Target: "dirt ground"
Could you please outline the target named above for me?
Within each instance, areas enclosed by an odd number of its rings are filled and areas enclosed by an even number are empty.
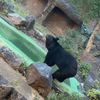
[[[78,27],[74,21],[69,18],[66,14],[57,7],[55,7],[48,15],[46,19],[44,20],[42,24],[46,27],[55,35],[60,35],[66,33],[67,29],[66,30],[67,27],[73,29],[79,28]],[[48,2],[48,0],[25,0],[23,3],[23,4],[26,8],[27,9],[29,10],[30,14],[34,15],[36,18],[40,15],[38,14],[41,14],[43,10],[46,6]]]
[[[45,8],[48,1],[46,0],[24,0],[23,3],[24,6],[29,10],[30,14],[34,15],[36,17],[41,13],[44,8]]]
[[[66,27],[71,28],[72,29],[73,27],[73,29],[76,28],[77,28],[77,26],[74,21],[73,21],[58,8],[56,6],[52,11],[47,17],[43,23],[43,25],[47,27],[53,34],[58,35],[64,34],[66,31]]]

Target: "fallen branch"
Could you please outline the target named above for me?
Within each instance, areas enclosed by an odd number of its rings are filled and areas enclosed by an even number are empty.
[[[99,21],[94,30],[90,37],[85,50],[87,52],[89,52],[93,44],[93,41],[95,36],[98,32],[97,31],[99,30],[100,26],[100,19],[99,17]]]

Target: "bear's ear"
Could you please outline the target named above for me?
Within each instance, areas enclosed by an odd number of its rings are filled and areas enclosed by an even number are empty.
[[[59,39],[60,38],[56,38],[57,42]]]

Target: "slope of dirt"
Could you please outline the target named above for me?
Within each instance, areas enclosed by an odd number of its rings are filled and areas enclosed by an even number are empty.
[[[34,15],[36,17],[41,13],[44,8],[45,8],[48,1],[49,0],[23,0],[23,5],[29,10],[30,14]]]

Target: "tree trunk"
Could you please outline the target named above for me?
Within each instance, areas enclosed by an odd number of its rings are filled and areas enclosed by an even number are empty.
[[[94,30],[90,37],[85,50],[87,52],[89,52],[93,44],[93,42],[94,38],[97,33],[98,29],[99,31],[100,25],[100,19],[99,17],[99,21]]]

